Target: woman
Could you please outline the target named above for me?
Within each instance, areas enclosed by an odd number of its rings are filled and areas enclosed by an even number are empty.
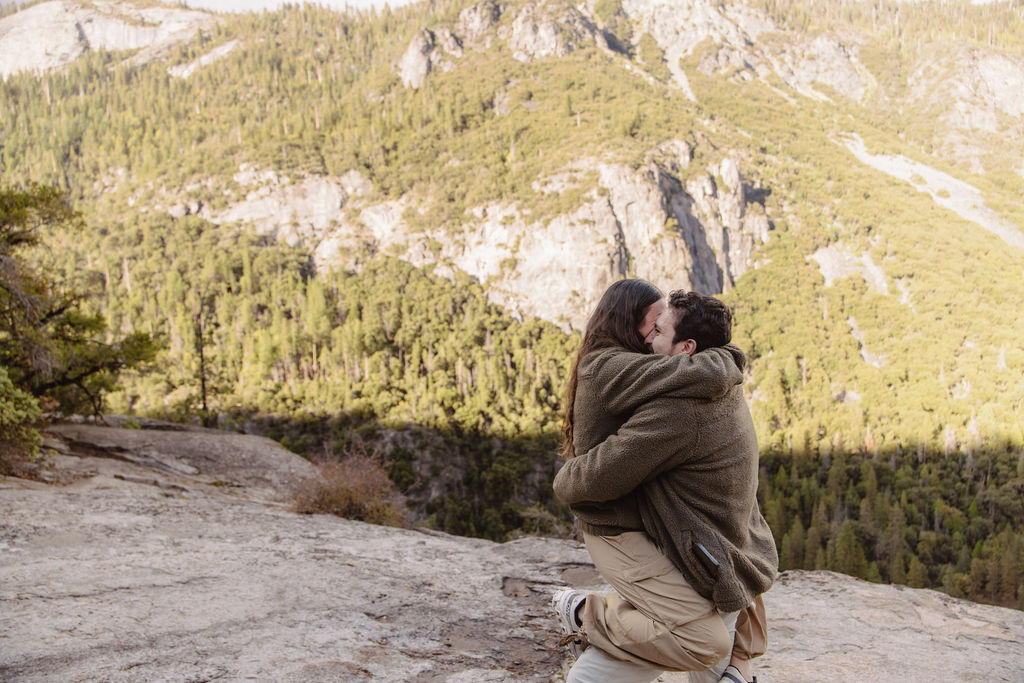
[[[682,671],[706,671],[729,655],[732,645],[729,625],[707,599],[697,594],[667,557],[656,548],[645,533],[638,506],[638,490],[609,503],[580,503],[572,506],[595,564],[619,594],[586,594],[568,589],[558,592],[554,601],[564,627],[579,648],[583,641],[595,645],[579,656],[569,675],[569,681],[651,681],[665,668]],[[665,305],[660,290],[641,279],[619,280],[608,288],[590,319],[567,387],[563,453],[567,459],[586,452],[616,432],[639,405],[666,392],[686,398],[718,398],[742,381],[742,374],[727,347],[712,348],[696,355],[656,356],[648,354],[646,344]]]

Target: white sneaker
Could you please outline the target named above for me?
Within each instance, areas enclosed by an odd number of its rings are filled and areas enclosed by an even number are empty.
[[[725,670],[719,682],[730,683],[748,683],[738,669],[734,666],[730,665]],[[756,683],[756,677],[755,677],[752,683]]]
[[[559,644],[568,646],[570,654],[575,658],[579,658],[585,647],[581,632],[581,625],[576,616],[578,607],[585,601],[587,593],[567,587],[563,587],[555,592],[551,599],[551,603],[559,618],[561,630],[565,634]]]

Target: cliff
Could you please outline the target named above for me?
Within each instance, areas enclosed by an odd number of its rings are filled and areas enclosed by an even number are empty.
[[[396,255],[418,266],[460,269],[486,284],[492,300],[519,314],[557,321],[567,317],[571,326],[582,329],[589,311],[610,283],[629,274],[650,279],[666,289],[684,288],[710,292],[729,291],[736,279],[753,266],[756,247],[768,242],[771,226],[764,212],[747,209],[758,191],[741,174],[736,158],[726,158],[712,170],[681,180],[677,171],[690,163],[688,144],[677,139],[655,151],[647,164],[635,169],[623,164],[584,160],[554,176],[538,179],[534,185],[541,193],[554,195],[581,187],[590,176],[597,179],[576,211],[545,220],[531,219],[530,212],[516,203],[494,203],[468,209],[474,219],[455,228],[443,225],[411,226],[408,211],[414,200],[403,198],[381,202],[361,198],[372,193],[372,184],[355,170],[340,177],[292,177],[244,168],[234,177],[242,182],[246,195],[224,211],[201,214],[218,223],[239,222],[290,244],[313,249],[318,269],[344,268],[356,271],[366,259],[380,253]]]
[[[0,483],[0,639],[0,678],[23,681],[108,680],[224,680],[535,681],[561,680],[568,663],[554,645],[559,634],[546,600],[555,587],[566,583],[600,589],[600,581],[580,544],[567,540],[529,537],[501,544],[418,529],[384,528],[327,516],[300,516],[286,505],[289,484],[304,467],[302,461],[270,441],[209,430],[167,431],[168,424],[159,429],[112,429],[88,425],[61,425],[50,434],[52,484],[7,479]],[[1016,680],[1024,662],[1024,613],[956,600],[932,591],[871,584],[828,572],[785,572],[765,598],[770,622],[770,651],[755,667],[761,682],[897,680]],[[661,681],[686,681],[685,674],[670,674]]]
[[[68,0],[55,0],[35,5],[0,20],[0,76],[5,78],[20,71],[47,71],[65,68],[89,50],[134,51],[133,62],[142,63],[164,54],[172,47],[190,39],[202,28],[213,23],[213,14],[163,6],[143,6],[102,0],[89,3],[79,3]]]

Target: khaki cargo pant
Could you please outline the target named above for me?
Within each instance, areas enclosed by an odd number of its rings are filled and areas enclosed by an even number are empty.
[[[583,629],[590,643],[615,659],[672,671],[706,671],[723,662],[722,670],[733,652],[748,659],[764,654],[767,644],[763,602],[759,598],[745,610],[725,616],[731,621],[735,614],[735,643],[723,617],[710,602],[695,591],[671,562],[643,532],[628,532],[615,536],[595,536],[584,534],[584,541],[597,569],[618,594],[588,594],[582,616]]]

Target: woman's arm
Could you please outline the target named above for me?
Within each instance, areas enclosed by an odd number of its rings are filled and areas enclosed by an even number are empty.
[[[581,378],[593,387],[595,399],[600,401],[607,411],[613,414],[629,413],[653,397],[669,393],[679,397],[713,399],[723,397],[733,386],[743,382],[742,370],[746,359],[738,347],[727,345],[723,347],[713,347],[690,356],[686,354],[671,356],[638,353],[617,349],[596,352],[581,370]]]
[[[674,397],[661,397],[650,401],[639,407],[631,418],[614,434],[588,452],[567,460],[555,477],[553,486],[555,494],[566,504],[612,501],[626,495],[648,480],[677,465],[686,454],[692,452],[699,437],[697,426],[692,422],[686,400]]]

